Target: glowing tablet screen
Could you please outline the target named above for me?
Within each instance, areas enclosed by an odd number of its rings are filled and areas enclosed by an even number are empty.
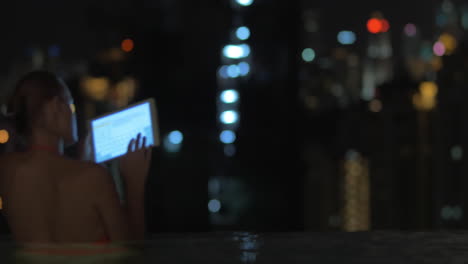
[[[91,125],[93,142],[94,159],[96,163],[101,163],[118,157],[127,153],[130,140],[136,137],[139,132],[142,136],[146,137],[146,146],[155,146],[155,137],[153,120],[155,120],[152,115],[152,108],[150,100],[142,103],[125,109],[120,111],[91,121]]]

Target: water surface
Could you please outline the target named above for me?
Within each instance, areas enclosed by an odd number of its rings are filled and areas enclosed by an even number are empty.
[[[319,263],[323,264],[332,263],[399,263],[468,263],[468,232],[403,233],[399,232],[345,233],[281,233],[259,234],[243,232],[233,233],[175,234],[162,234],[152,235],[146,242],[121,245],[98,246],[88,245],[65,245],[57,247],[44,247],[40,250],[16,246],[5,237],[0,246],[1,263],[81,263],[85,264],[98,263],[120,264],[127,263],[156,263],[160,264],[169,263],[267,263],[271,264],[280,263]]]

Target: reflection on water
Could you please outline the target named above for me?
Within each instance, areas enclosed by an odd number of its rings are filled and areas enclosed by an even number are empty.
[[[23,247],[17,247],[5,239],[1,240],[0,247],[1,264],[17,263],[34,264],[50,263],[93,264],[101,263],[105,264],[148,263],[154,264],[179,263],[201,263],[205,264],[214,263],[218,264],[225,263],[266,263],[270,264],[281,263],[319,263],[323,264],[362,263],[468,263],[468,232],[450,233],[412,233],[390,232],[358,233],[295,233],[257,234],[242,232],[234,233],[215,233],[175,235],[163,234],[154,235],[145,242],[122,245],[94,246],[90,245]]]
[[[258,251],[260,244],[258,240],[258,235],[245,232],[241,232],[237,233],[234,233],[233,238],[233,240],[240,243],[240,248],[241,252],[240,259],[242,263],[255,263],[257,259]]]
[[[10,258],[10,263],[38,264],[53,263],[88,264],[97,263],[116,264],[139,263],[141,254],[138,250],[131,247],[132,246],[112,245],[101,246],[93,245],[78,245],[56,246],[43,246],[17,247],[11,251]]]

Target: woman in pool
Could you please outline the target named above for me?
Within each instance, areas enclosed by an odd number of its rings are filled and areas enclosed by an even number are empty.
[[[6,218],[15,241],[22,244],[112,242],[144,239],[145,228],[144,213],[144,187],[149,168],[151,156],[151,149],[144,147],[146,139],[139,135],[130,142],[128,154],[120,159],[120,167],[126,188],[126,206],[121,205],[112,177],[104,168],[91,162],[70,159],[63,156],[63,147],[77,142],[76,118],[72,109],[73,100],[67,87],[55,74],[43,71],[36,71],[28,74],[19,81],[9,104],[9,110],[12,114],[18,134],[22,136],[24,149],[20,152],[10,153],[0,157],[0,196],[3,202],[3,213]]]

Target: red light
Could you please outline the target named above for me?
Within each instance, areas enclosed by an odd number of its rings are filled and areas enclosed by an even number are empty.
[[[376,34],[382,32],[384,26],[381,20],[374,18],[373,18],[369,20],[367,24],[367,28],[370,33]]]
[[[388,32],[390,28],[390,24],[389,24],[388,20],[384,19],[381,20],[382,27],[381,32]]]
[[[126,52],[131,52],[134,48],[134,41],[131,39],[127,38],[122,41],[121,46],[122,50]]]

